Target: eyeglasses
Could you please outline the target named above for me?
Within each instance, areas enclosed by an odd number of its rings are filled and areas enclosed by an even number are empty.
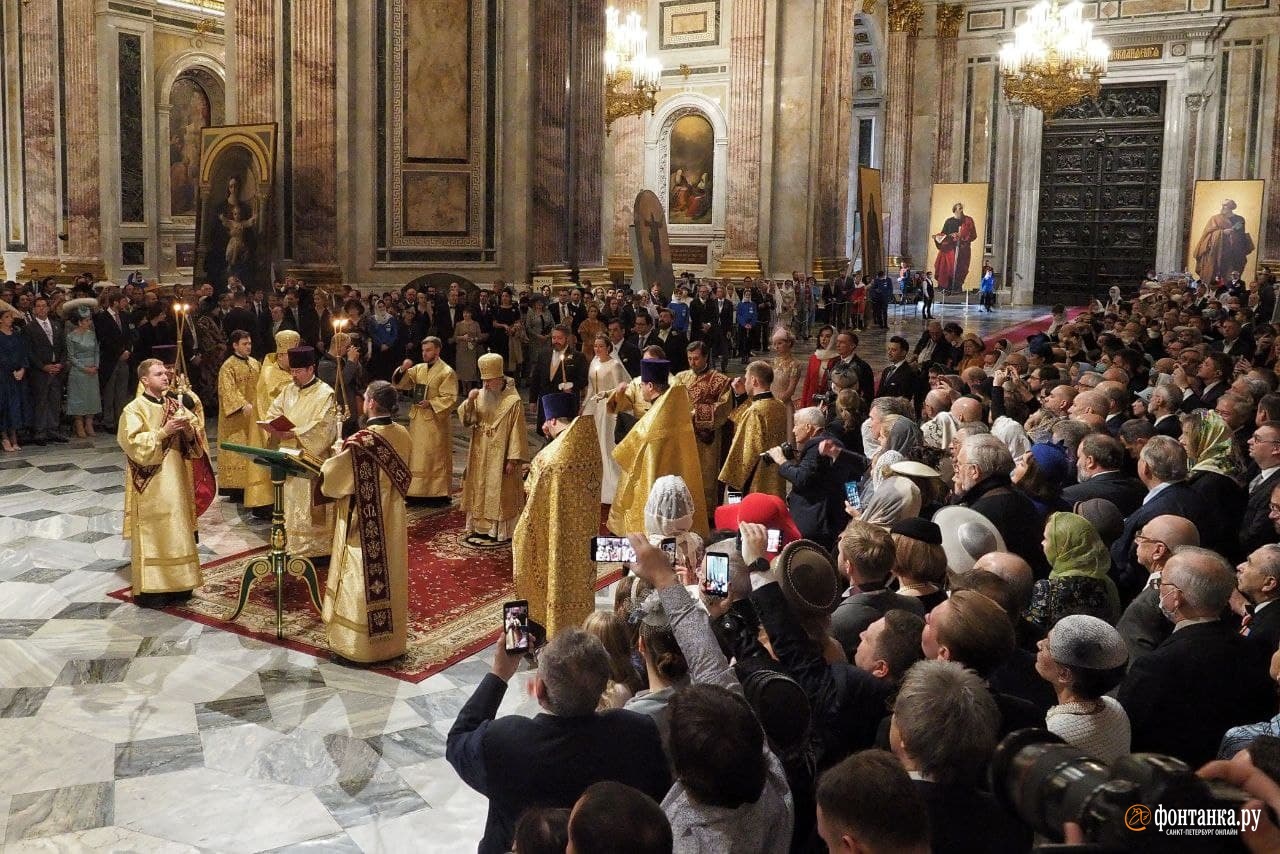
[[[1135,534],[1134,539],[1135,543],[1146,542],[1146,543],[1162,545],[1168,547],[1166,542],[1140,534]]]
[[[1163,579],[1158,582],[1158,587],[1162,588],[1167,586],[1172,588],[1176,590],[1181,593],[1181,589],[1172,583],[1165,581]]]
[[[1254,435],[1249,438],[1248,443],[1269,444],[1280,444],[1280,440],[1271,440],[1261,439]]]

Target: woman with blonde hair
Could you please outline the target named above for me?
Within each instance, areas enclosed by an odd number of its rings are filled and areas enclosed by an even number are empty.
[[[583,621],[583,631],[596,637],[603,644],[610,661],[610,677],[599,704],[598,710],[622,708],[637,692],[643,689],[643,683],[632,662],[632,652],[630,636],[622,618],[612,611],[594,611]]]
[[[791,331],[780,325],[770,335],[770,345],[776,355],[771,361],[774,377],[770,390],[775,398],[784,404],[787,414],[787,436],[791,434],[795,409],[795,402],[800,390],[800,382],[804,373],[804,367],[792,354],[795,338]]]

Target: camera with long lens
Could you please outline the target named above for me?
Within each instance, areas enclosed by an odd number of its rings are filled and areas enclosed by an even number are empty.
[[[1144,752],[1121,757],[1109,766],[1045,730],[1024,728],[1008,735],[996,748],[990,766],[991,788],[998,801],[1043,837],[1061,843],[1065,822],[1075,822],[1082,828],[1088,851],[1143,852],[1217,852],[1246,850],[1238,835],[1214,835],[1199,828],[1176,836],[1163,831],[1154,819],[1156,810],[1220,810],[1237,812],[1251,797],[1232,785],[1197,777],[1192,769],[1174,757]]]
[[[789,461],[794,461],[796,457],[796,449],[793,443],[787,442],[783,442],[779,447],[784,458]],[[760,461],[766,464],[772,464],[774,461],[767,450],[759,455]]]

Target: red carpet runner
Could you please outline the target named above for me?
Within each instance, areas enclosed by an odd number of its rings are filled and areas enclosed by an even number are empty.
[[[406,655],[373,671],[411,682],[421,681],[493,643],[499,632],[501,603],[514,598],[510,545],[479,550],[465,543],[464,514],[456,508],[445,511],[412,511],[408,531],[410,621]],[[236,623],[223,622],[233,611],[245,563],[266,549],[218,560],[203,567],[205,583],[185,605],[165,609],[171,614],[270,643],[322,657],[329,655],[323,625],[307,597],[303,581],[286,577],[283,642],[275,638],[274,579],[264,579],[255,584],[248,603]],[[601,564],[597,590],[621,576],[616,564]],[[109,594],[115,599],[130,601],[130,587]],[[326,569],[319,569],[322,590]]]

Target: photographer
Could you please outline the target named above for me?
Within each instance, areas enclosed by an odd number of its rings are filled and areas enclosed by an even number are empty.
[[[795,415],[793,431],[794,445],[786,444],[769,449],[768,454],[779,467],[779,474],[793,486],[787,498],[788,508],[803,537],[813,540],[830,551],[845,523],[846,483],[858,481],[866,471],[865,459],[853,454],[839,454],[834,460],[821,454],[819,450],[821,441],[834,438],[827,432],[822,411],[815,406],[799,410]]]

